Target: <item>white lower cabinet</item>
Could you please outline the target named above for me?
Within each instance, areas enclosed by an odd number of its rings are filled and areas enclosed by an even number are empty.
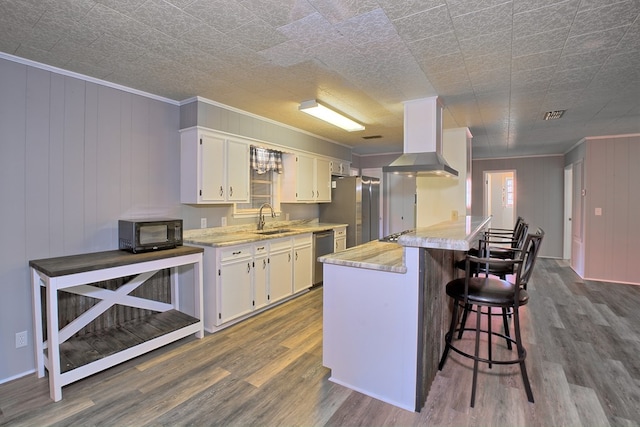
[[[294,261],[293,270],[293,292],[295,293],[308,288],[312,286],[313,282],[313,261],[312,236],[305,234],[306,235],[295,236],[293,239],[293,257]]]
[[[253,290],[252,269],[253,257],[251,244],[246,246],[236,247],[221,250],[221,257],[218,272],[219,279],[217,313],[216,325],[224,323],[248,313],[253,310]]]
[[[289,296],[293,293],[293,285],[292,242],[290,237],[285,238],[269,240],[269,286],[270,300],[272,303],[283,299]]]
[[[310,287],[312,283],[312,233],[308,233],[291,237],[277,238],[249,244],[217,248],[204,246],[204,327],[209,333],[237,322],[259,311],[266,309],[271,304],[287,299],[295,293]]]
[[[346,227],[339,227],[334,229],[334,252],[339,252],[346,249]]]
[[[265,243],[254,246],[253,274],[254,284],[254,310],[256,310],[266,306],[270,303],[268,284],[269,265],[268,252],[268,247],[265,241]]]

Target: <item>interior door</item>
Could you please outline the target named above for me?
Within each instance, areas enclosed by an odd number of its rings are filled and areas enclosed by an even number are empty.
[[[492,215],[491,227],[511,229],[515,223],[516,201],[516,188],[515,171],[485,171],[484,176],[485,185],[484,188],[484,207],[485,215]]]
[[[563,245],[563,258],[568,260],[571,259],[572,231],[572,223],[573,179],[573,165],[568,165],[564,171],[564,222]]]

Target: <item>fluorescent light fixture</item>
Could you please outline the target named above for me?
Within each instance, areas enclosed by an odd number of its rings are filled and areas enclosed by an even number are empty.
[[[308,100],[310,101],[305,101],[300,104],[299,109],[301,111],[339,127],[349,132],[365,130],[364,126],[330,109],[314,100]]]

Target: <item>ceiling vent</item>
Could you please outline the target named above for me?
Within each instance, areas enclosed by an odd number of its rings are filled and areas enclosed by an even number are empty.
[[[560,119],[566,111],[567,110],[556,110],[554,111],[550,111],[545,113],[543,119],[544,121],[551,120]]]

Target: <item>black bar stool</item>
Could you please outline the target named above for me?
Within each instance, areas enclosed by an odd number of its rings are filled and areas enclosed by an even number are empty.
[[[445,348],[439,364],[439,371],[444,367],[450,349],[474,361],[471,401],[471,407],[474,407],[479,362],[487,363],[491,369],[493,364],[519,364],[528,400],[534,402],[525,364],[526,352],[521,340],[519,307],[528,303],[529,299],[526,287],[532,272],[544,234],[543,230],[539,229],[533,234],[528,234],[522,250],[516,250],[517,255],[515,259],[506,260],[487,257],[482,258],[467,254],[466,260],[465,277],[453,280],[446,285],[446,294],[454,299],[453,314],[449,330],[445,337]],[[513,315],[514,337],[509,336],[508,330],[503,334],[491,330],[491,307],[501,308],[503,313],[510,309]],[[509,360],[492,360],[491,339],[494,335],[503,338],[517,347],[517,357]],[[475,348],[474,355],[461,350],[452,343],[454,335],[463,331],[475,331]],[[468,308],[476,305],[476,328],[468,328],[463,324],[457,329],[459,307]],[[489,276],[490,270],[489,264],[504,267],[513,266],[515,277],[513,282]],[[486,334],[488,343],[488,359],[479,356],[481,334]],[[488,315],[488,329],[481,329],[481,315]],[[476,275],[475,265],[485,265],[484,274]]]

